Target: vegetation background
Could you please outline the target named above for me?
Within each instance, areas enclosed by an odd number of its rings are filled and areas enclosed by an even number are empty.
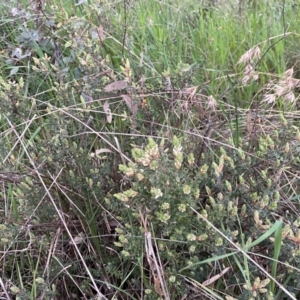
[[[299,103],[300,72],[299,3],[291,0],[252,1],[240,0],[215,1],[139,0],[102,1],[88,0],[10,0],[0,4],[0,249],[0,299],[144,299],[300,299],[300,210],[300,156]]]

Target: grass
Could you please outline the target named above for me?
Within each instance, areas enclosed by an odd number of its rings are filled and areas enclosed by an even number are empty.
[[[294,0],[252,1],[159,1],[66,1],[62,0],[38,1],[0,3],[0,97],[1,101],[0,120],[0,272],[1,298],[6,299],[299,299],[299,143],[300,139],[298,106],[299,88],[299,8]]]

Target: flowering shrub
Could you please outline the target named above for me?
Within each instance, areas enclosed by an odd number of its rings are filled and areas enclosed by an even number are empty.
[[[113,196],[123,203],[127,210],[119,216],[126,226],[118,231],[119,239],[115,244],[122,248],[125,260],[133,260],[141,255],[143,244],[143,233],[149,231],[157,240],[158,251],[168,277],[176,276],[179,269],[188,266],[188,274],[198,281],[202,282],[207,279],[211,270],[210,264],[196,264],[206,259],[232,252],[232,243],[239,247],[259,238],[274,224],[274,216],[281,212],[280,201],[280,190],[278,186],[285,183],[279,181],[281,167],[279,162],[295,155],[300,142],[294,143],[293,150],[281,144],[286,142],[282,138],[280,144],[280,133],[276,132],[272,136],[258,141],[257,155],[247,155],[242,148],[227,150],[219,146],[214,157],[209,153],[202,153],[200,165],[196,167],[194,153],[186,154],[183,147],[185,143],[174,136],[171,149],[165,148],[163,140],[159,145],[150,137],[145,149],[133,148],[132,153],[134,161],[119,167],[125,178],[130,184],[130,188]],[[292,230],[285,228],[289,232],[285,236],[291,236],[287,239],[290,249],[281,256],[286,258],[293,253],[293,258],[289,258],[290,262],[298,257],[295,244],[290,242],[295,238]],[[262,241],[257,249],[267,256],[274,247],[273,239]],[[259,271],[253,267],[251,271],[252,281],[259,280]],[[250,297],[252,288],[246,287],[243,293],[245,297]],[[237,280],[229,276],[226,280],[233,283]],[[242,278],[242,274],[236,272],[235,276]],[[281,157],[279,161],[274,160],[274,156]],[[295,128],[297,137],[300,131]],[[295,137],[295,132],[291,131],[291,135]],[[110,198],[110,204],[115,202]],[[265,294],[267,289],[261,289]],[[224,262],[227,266],[228,261]]]

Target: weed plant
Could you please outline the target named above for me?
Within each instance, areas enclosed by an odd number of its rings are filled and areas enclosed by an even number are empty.
[[[299,7],[293,0],[253,1],[109,1],[25,0],[0,4],[0,97],[1,101],[0,120],[0,294],[3,299],[299,299],[299,150],[300,140],[298,107],[299,89],[299,35],[298,31]]]

